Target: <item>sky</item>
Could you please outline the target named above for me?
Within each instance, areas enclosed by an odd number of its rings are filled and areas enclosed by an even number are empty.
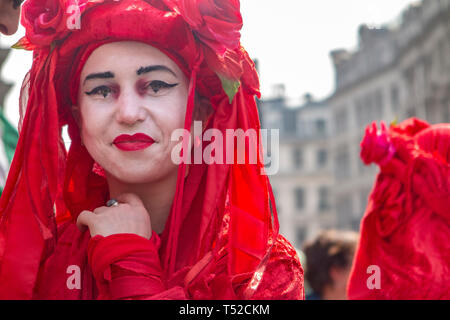
[[[270,0],[241,0],[241,10],[244,22],[241,42],[254,60],[258,58],[262,96],[271,97],[273,85],[285,84],[287,95],[293,103],[301,103],[301,98],[306,93],[310,93],[317,99],[324,99],[334,91],[334,72],[329,52],[335,49],[342,48],[352,51],[356,49],[358,40],[357,35],[358,27],[364,23],[370,26],[378,26],[395,23],[399,18],[402,11],[409,5],[418,1],[416,0]],[[1,71],[1,76],[4,81],[15,84],[5,100],[6,115],[15,126],[18,122],[18,99],[21,82],[31,65],[31,53],[21,50],[12,50]],[[0,37],[0,45],[4,47],[12,45],[25,34],[22,26],[14,37]]]

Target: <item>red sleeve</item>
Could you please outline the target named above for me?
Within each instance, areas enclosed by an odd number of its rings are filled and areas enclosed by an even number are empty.
[[[161,299],[188,299],[184,289],[178,286],[167,290],[162,277],[162,270],[159,258],[158,249],[161,241],[154,231],[150,240],[133,234],[119,234],[106,237],[96,236],[90,240],[88,248],[88,259],[90,264],[100,292],[98,299],[150,299],[154,300]],[[295,250],[284,237],[279,236],[259,285],[251,299],[297,300],[304,299],[303,276],[303,270]]]
[[[88,246],[88,260],[91,267],[100,292],[98,299],[186,299],[183,288],[178,287],[167,290],[162,278],[162,270],[158,252],[160,244],[160,238],[154,231],[149,241],[143,237],[133,234],[118,234],[105,237],[101,236],[96,236],[91,239]]]

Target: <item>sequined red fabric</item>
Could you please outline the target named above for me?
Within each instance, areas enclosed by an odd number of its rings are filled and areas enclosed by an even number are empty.
[[[223,246],[218,257],[208,253],[193,267],[183,268],[167,279],[161,268],[160,255],[160,237],[154,232],[150,241],[137,235],[123,234],[105,237],[97,236],[91,239],[88,233],[81,233],[71,221],[59,226],[61,236],[55,251],[42,267],[36,285],[33,299],[66,299],[70,300],[87,299],[131,299],[135,300],[156,299],[246,299],[245,289],[252,280],[253,272],[230,277],[226,271],[229,252]],[[291,245],[283,236],[279,235],[264,272],[256,283],[257,287],[251,299],[288,299],[293,300],[304,299],[303,278],[303,270]],[[75,287],[75,275],[80,277],[79,287]],[[74,266],[79,267],[79,273],[71,272]]]

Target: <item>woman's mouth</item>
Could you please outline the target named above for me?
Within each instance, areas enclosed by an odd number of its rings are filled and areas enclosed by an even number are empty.
[[[142,133],[138,133],[133,135],[128,135],[124,134],[119,136],[114,139],[113,144],[119,149],[123,151],[134,151],[141,150],[147,148],[153,144],[154,140],[149,136]]]

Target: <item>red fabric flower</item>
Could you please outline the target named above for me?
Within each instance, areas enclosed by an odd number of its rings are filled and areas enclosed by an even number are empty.
[[[227,50],[233,50],[238,48],[240,43],[240,31],[243,24],[240,12],[240,4],[239,0],[222,1],[220,0],[164,0],[167,6],[182,16],[192,29],[199,40],[204,43],[220,56],[224,56]]]
[[[37,46],[49,46],[54,40],[58,40],[62,38],[69,32],[80,28],[79,24],[82,12],[90,6],[105,2],[107,0],[27,0],[22,7],[23,12],[21,21],[26,30],[26,37],[22,39],[16,44],[18,48],[30,49],[34,48],[23,44],[29,44]]]
[[[45,46],[50,45],[53,40],[57,38],[63,32],[67,29],[66,22],[66,2],[62,0],[28,0],[23,6],[22,24],[26,29],[26,36],[31,43],[38,45]]]
[[[231,0],[227,1],[215,0],[163,0],[166,5],[172,10],[182,16],[196,37],[203,45],[203,52],[209,68],[215,72],[222,82],[222,86],[228,97],[230,104],[241,84],[240,79],[243,73],[243,65],[245,58],[240,48],[240,33],[243,23],[240,11],[240,4],[239,0]]]
[[[259,83],[253,63],[240,45],[240,31],[243,25],[239,0],[222,1],[218,0],[144,0],[153,6],[164,11],[174,12],[180,15],[189,27],[194,35],[199,41],[203,55],[208,67],[219,77],[223,89],[231,102],[242,83],[248,92],[259,95]],[[80,28],[83,12],[101,3],[114,2],[119,0],[28,0],[23,7],[22,23],[26,29],[26,36],[13,46],[14,48],[32,50],[36,47],[48,47],[56,40],[63,39],[68,33]],[[240,79],[245,70],[247,74],[244,79]]]
[[[381,121],[381,130],[378,130],[377,127],[376,122],[372,122],[371,124],[366,127],[365,135],[361,143],[361,157],[363,161],[366,165],[374,162],[378,164],[382,165],[391,159],[395,151],[395,150],[388,136],[386,125]]]

